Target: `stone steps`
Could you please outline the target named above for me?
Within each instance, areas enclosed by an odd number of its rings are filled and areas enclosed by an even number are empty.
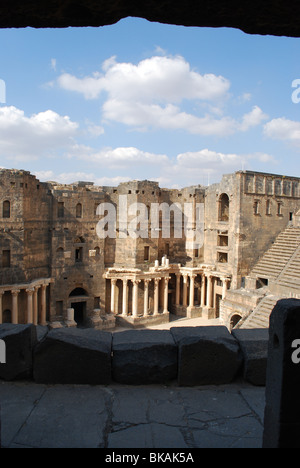
[[[239,328],[243,329],[262,328],[269,328],[269,321],[270,315],[278,300],[282,298],[275,296],[266,296],[258,305],[249,316],[241,325]]]
[[[252,271],[252,275],[266,277],[272,279],[277,279],[294,255],[300,244],[300,228],[289,227],[279,234],[279,235],[274,243],[257,264]],[[295,272],[300,271],[299,266],[299,262],[296,262],[295,267]]]

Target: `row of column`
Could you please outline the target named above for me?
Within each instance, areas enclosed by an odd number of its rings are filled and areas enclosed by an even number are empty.
[[[133,285],[132,294],[132,314],[134,317],[138,316],[138,287],[140,282],[144,281],[144,305],[143,316],[149,315],[149,285],[150,281],[154,281],[154,305],[153,314],[158,316],[159,310],[159,283],[162,279],[164,283],[163,306],[163,313],[168,312],[168,285],[170,277],[163,278],[157,277],[155,278],[131,279],[123,278],[122,315],[127,317],[128,313],[128,281],[131,281]],[[181,275],[183,278],[183,284],[182,305],[186,307],[194,307],[195,278],[198,274],[192,273],[183,274],[176,274],[176,284],[175,301],[176,305],[180,305],[181,287]],[[201,295],[200,307],[207,306],[213,308],[213,279],[216,277],[212,274],[202,274]],[[111,299],[110,310],[114,315],[116,306],[115,302],[116,298],[116,285],[118,278],[111,278]],[[229,278],[223,277],[222,279],[222,299],[224,299],[228,288]],[[189,299],[188,296],[188,277],[189,279]],[[205,280],[207,277],[207,283]]]
[[[154,278],[134,279],[122,279],[123,283],[122,308],[122,315],[127,317],[128,313],[128,281],[131,281],[133,285],[132,294],[132,316],[135,317],[139,316],[138,309],[138,286],[141,281],[145,282],[144,283],[144,306],[143,315],[148,317],[149,313],[149,285],[150,281],[154,281],[154,302],[153,315],[159,315],[159,283],[162,278],[158,277]],[[115,313],[115,306],[116,288],[117,278],[111,278],[111,304],[110,309],[113,314]],[[164,284],[164,290],[163,313],[168,312],[168,287],[169,277],[163,278]]]
[[[26,289],[27,297],[27,323],[32,323],[36,325],[39,323],[41,325],[46,325],[46,291],[47,285],[44,284],[42,285]],[[19,294],[21,291],[21,289],[14,289],[10,291],[12,296],[12,324],[19,324],[18,316],[19,306]],[[4,290],[0,290],[0,325],[3,321],[3,310],[2,299],[5,292]],[[38,315],[38,292],[41,287],[41,298],[40,321]]]
[[[181,275],[183,278],[183,284],[182,305],[186,307],[194,307],[194,297],[195,279],[198,274],[192,273],[186,273],[182,274],[176,274],[176,291],[175,295],[176,299],[176,305],[180,305],[181,281]],[[200,306],[202,307],[207,306],[211,308],[213,307],[213,296],[212,292],[213,288],[213,282],[214,274],[202,274],[201,285],[201,293]],[[221,278],[223,284],[222,289],[222,299],[224,299],[228,288],[228,284],[230,280],[227,278]],[[188,278],[190,279],[189,290],[189,303],[188,300],[187,293],[188,287]],[[205,280],[207,277],[207,286]]]

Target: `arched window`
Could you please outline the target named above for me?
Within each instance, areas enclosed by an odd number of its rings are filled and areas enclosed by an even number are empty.
[[[96,257],[100,256],[100,249],[97,245],[97,247],[95,247],[94,251],[95,249],[95,255]]]
[[[74,243],[76,244],[80,244],[85,243],[85,239],[82,237],[76,237]]]
[[[224,193],[224,194],[221,195],[219,199],[219,221],[228,222],[229,220],[229,199],[228,195]]]
[[[10,201],[7,200],[3,202],[3,218],[10,218]]]
[[[64,253],[64,250],[61,246],[60,248],[58,248],[56,252],[59,257],[63,257]]]
[[[76,206],[76,218],[82,218],[82,204],[80,203],[79,202]]]
[[[81,288],[82,287],[78,287],[76,288],[70,293],[69,297],[84,296],[88,296],[88,295],[85,289]]]

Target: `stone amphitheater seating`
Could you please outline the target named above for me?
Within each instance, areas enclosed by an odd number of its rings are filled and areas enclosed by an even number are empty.
[[[300,227],[288,226],[284,231],[280,233],[274,243],[261,259],[257,263],[250,274],[250,278],[257,280],[266,280],[265,284],[266,294],[248,317],[240,321],[236,328],[269,328],[269,318],[272,311],[278,300],[289,297],[300,297]]]

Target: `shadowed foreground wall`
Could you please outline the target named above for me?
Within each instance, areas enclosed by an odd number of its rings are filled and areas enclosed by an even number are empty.
[[[148,0],[144,1],[132,0],[29,0],[2,0],[0,6],[0,27],[4,28],[29,26],[38,28],[78,26],[102,26],[115,23],[122,19],[130,16],[144,18],[150,21],[188,26],[213,27],[231,27],[240,29],[246,33],[267,35],[277,35],[300,37],[300,24],[298,20],[300,11],[300,3],[296,1],[274,0],[256,0],[249,2],[237,2],[233,0],[175,0]]]

